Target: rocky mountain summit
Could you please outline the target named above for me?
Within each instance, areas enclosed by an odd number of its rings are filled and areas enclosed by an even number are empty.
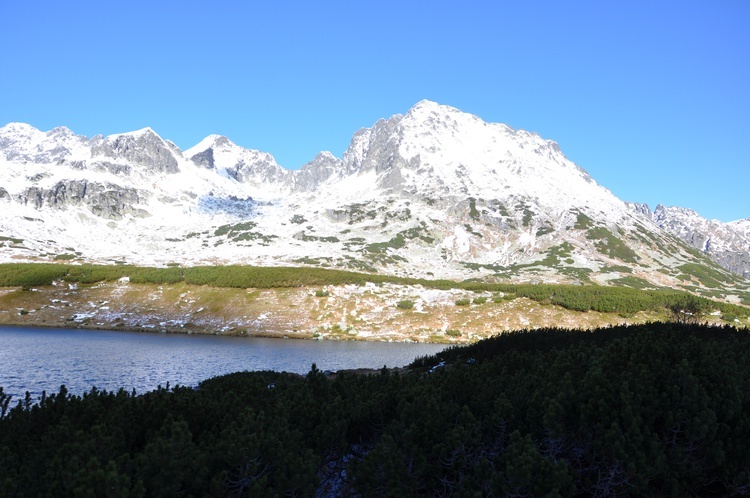
[[[727,223],[716,220],[707,220],[691,209],[678,207],[666,207],[658,204],[653,212],[645,205],[641,205],[636,208],[645,216],[652,220],[661,228],[675,235],[696,249],[707,255],[713,260],[724,268],[746,278],[750,278],[750,219],[739,220]]]
[[[150,129],[110,136],[82,137],[63,127],[46,132],[15,122],[0,128],[0,259],[7,261],[72,260],[150,265],[252,264],[267,265],[310,265],[423,277],[509,281],[593,283],[650,287],[678,287],[736,300],[745,295],[750,282],[725,270],[707,256],[739,274],[747,270],[749,222],[713,229],[709,238],[691,217],[679,217],[667,208],[650,209],[621,201],[563,155],[557,144],[536,134],[483,120],[448,106],[423,100],[403,115],[396,115],[356,132],[341,159],[323,151],[297,171],[285,170],[268,153],[242,148],[225,137],[211,135],[185,152]]]

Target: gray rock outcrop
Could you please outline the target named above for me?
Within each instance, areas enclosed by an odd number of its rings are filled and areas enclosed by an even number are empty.
[[[144,168],[147,172],[160,173],[179,173],[179,166],[173,148],[150,129],[137,133],[120,135],[96,141],[91,148],[93,157],[99,156],[130,163]]]
[[[302,166],[298,171],[294,172],[293,180],[294,190],[301,191],[312,191],[319,185],[334,176],[341,173],[342,167],[342,161],[334,156],[329,152],[321,152],[311,161]]]
[[[725,223],[718,220],[707,220],[694,211],[686,208],[670,207],[658,205],[652,214],[653,221],[663,229],[678,237],[694,248],[703,252],[722,267],[736,274],[750,278],[750,237],[734,228],[731,223]]]
[[[140,200],[138,193],[135,189],[126,188],[109,184],[104,184],[82,180],[60,181],[51,188],[44,188],[37,186],[32,186],[26,189],[18,197],[16,201],[25,204],[30,204],[39,210],[45,206],[60,209],[67,209],[68,207],[84,205],[94,214],[107,219],[118,220],[129,214],[136,217],[145,217],[149,215],[145,210],[134,207]]]

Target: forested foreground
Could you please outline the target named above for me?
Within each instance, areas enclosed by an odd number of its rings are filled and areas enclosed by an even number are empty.
[[[330,378],[314,368],[304,377],[274,372],[238,373],[208,380],[195,389],[179,387],[139,395],[92,391],[81,397],[61,391],[38,402],[11,399],[0,420],[0,488],[3,496],[475,496],[741,495],[750,493],[750,333],[746,330],[683,324],[650,324],[585,332],[551,329],[510,333],[414,362],[409,372],[366,376],[342,373]]]

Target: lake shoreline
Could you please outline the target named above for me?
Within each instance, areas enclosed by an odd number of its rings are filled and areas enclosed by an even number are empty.
[[[0,292],[0,324],[8,325],[231,336],[378,342],[410,342],[432,344],[467,344],[508,331],[548,327],[578,328],[588,330],[603,326],[642,323],[668,318],[665,313],[641,312],[625,317],[615,313],[573,311],[557,305],[539,303],[524,297],[505,299],[502,295],[458,289],[431,289],[418,285],[375,284],[277,288],[220,288],[182,283],[172,284],[139,284],[121,280],[86,285],[59,281],[53,285],[28,289],[6,288]]]
[[[445,345],[429,344],[326,340],[322,341],[278,340],[282,338],[244,337],[201,334],[173,334],[150,331],[146,333],[121,330],[97,330],[82,328],[38,327],[2,325],[0,329],[0,386],[17,400],[27,390],[37,397],[44,391],[55,392],[64,384],[71,393],[82,394],[94,387],[110,391],[135,388],[140,394],[167,385],[195,386],[207,379],[236,372],[268,370],[306,376],[313,364],[329,377],[348,372],[354,374],[378,373],[385,365],[388,371],[400,371],[418,357],[429,356],[445,349]]]
[[[129,328],[125,327],[108,328],[95,325],[88,325],[80,324],[72,325],[65,323],[48,323],[44,322],[38,323],[4,321],[0,323],[0,328],[47,329],[56,329],[113,332],[125,332],[143,334],[191,336],[199,336],[241,338],[284,339],[308,341],[357,342],[392,343],[419,344],[429,344],[451,346],[451,342],[415,341],[408,339],[403,340],[381,339],[374,337],[363,338],[351,337],[311,337],[300,334],[288,334],[269,332],[260,332],[247,333],[243,331],[237,331],[217,332],[166,328],[161,329],[138,327]]]

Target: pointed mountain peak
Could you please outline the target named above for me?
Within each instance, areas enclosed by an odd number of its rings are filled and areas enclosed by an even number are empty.
[[[407,115],[424,114],[449,114],[458,113],[463,114],[463,112],[456,108],[448,105],[440,104],[436,102],[425,99],[420,101],[416,104],[408,111]]]
[[[427,100],[422,100],[412,107],[404,116],[404,123],[408,123],[411,126],[426,127],[431,130],[448,128],[451,129],[461,126],[476,125],[486,125],[486,123],[478,117],[472,114],[464,112],[452,106],[440,104]]]
[[[223,146],[236,147],[237,145],[225,136],[217,135],[213,134],[211,137],[214,146]]]
[[[440,104],[434,101],[427,99],[422,99],[413,106],[414,107],[421,107],[440,106]]]
[[[419,109],[430,109],[435,110],[433,109],[448,108],[453,109],[452,107],[446,106],[433,101],[427,99],[423,99],[415,104],[410,110]]]
[[[225,136],[215,134],[211,134],[203,139],[195,145],[183,151],[183,155],[188,158],[190,158],[202,153],[210,149],[225,148],[241,148]]]
[[[64,126],[60,126],[46,132],[46,137],[56,137],[71,136],[75,135],[73,131],[68,128]]]
[[[320,170],[327,170],[326,178],[331,174],[334,169],[338,169],[342,162],[342,160],[338,158],[328,151],[321,151],[310,161],[302,166],[299,171],[315,172],[314,177]]]
[[[211,134],[192,147],[183,151],[183,156],[189,159],[198,165],[212,170],[216,167],[214,151],[229,148],[238,147],[225,137],[217,134]]]
[[[28,136],[37,134],[42,133],[38,129],[31,125],[25,123],[17,122],[12,122],[0,127],[0,135],[17,135]]]
[[[130,162],[135,165],[142,166],[144,170],[153,173],[175,173],[179,171],[178,159],[181,155],[180,150],[171,142],[163,140],[150,126],[142,129],[130,132],[110,135],[101,141],[96,140],[91,149],[92,157],[100,156],[115,159],[119,162]]]
[[[121,137],[131,137],[135,139],[142,137],[154,137],[163,140],[151,127],[146,127],[141,129],[129,132],[113,134],[106,137],[109,140],[116,140]]]
[[[328,151],[322,151],[317,154],[314,159],[304,165],[298,170],[292,173],[294,180],[294,189],[299,190],[308,191],[313,190],[319,185],[332,177],[337,177],[342,175],[343,171],[342,167],[344,162]]]
[[[313,162],[317,160],[331,160],[338,161],[339,159],[329,151],[322,151],[317,154],[313,160]]]

